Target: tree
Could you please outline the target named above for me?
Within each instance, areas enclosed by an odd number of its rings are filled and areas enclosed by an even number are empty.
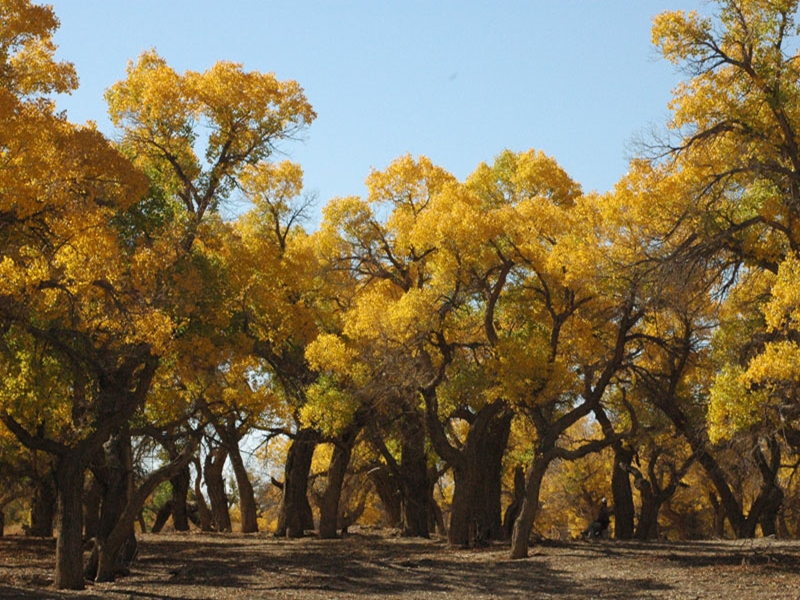
[[[797,35],[797,1],[763,3],[748,0],[720,1],[716,20],[679,12],[664,13],[654,22],[653,39],[666,58],[685,69],[691,79],[676,90],[672,105],[674,141],[669,147],[673,168],[692,172],[695,184],[691,189],[703,213],[695,218],[694,236],[686,246],[693,254],[724,256],[738,278],[732,283],[756,282],[761,296],[750,295],[750,300],[766,314],[770,309],[771,287],[781,269],[789,272],[798,248],[797,230],[800,159],[797,131],[798,68],[795,51]],[[772,437],[778,422],[786,440],[796,440],[796,411],[774,408],[793,405],[782,382],[792,381],[786,370],[774,379],[765,365],[786,365],[793,349],[789,331],[759,318],[758,308],[747,307],[743,324],[752,327],[749,344],[739,344],[744,353],[721,367],[713,385],[710,408],[712,421],[728,410],[735,426],[752,431],[756,413],[767,416],[760,428],[760,443],[751,446],[755,456],[763,455],[761,448],[779,450]],[[762,467],[766,504],[774,506],[780,491],[775,483],[776,471]],[[737,535],[749,535],[753,520],[737,522],[737,507],[721,497]],[[721,276],[731,276],[732,269],[718,271]],[[764,467],[774,460],[767,458],[759,463]]]

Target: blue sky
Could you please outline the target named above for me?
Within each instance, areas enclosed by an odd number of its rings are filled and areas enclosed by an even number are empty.
[[[287,155],[304,167],[306,190],[318,193],[320,206],[335,196],[364,195],[364,180],[372,168],[383,169],[393,158],[408,153],[427,156],[462,180],[482,161],[491,162],[503,149],[522,150],[535,147],[553,157],[587,190],[608,191],[625,172],[634,135],[666,122],[671,91],[682,76],[657,54],[650,41],[651,17],[665,10],[710,9],[702,0],[313,0],[49,0],[62,24],[56,36],[60,57],[75,63],[82,84],[78,91],[58,101],[73,121],[95,120],[103,131],[113,136],[102,97],[104,90],[125,75],[126,62],[153,47],[179,72],[189,69],[201,71],[222,59],[243,63],[246,69],[275,73],[278,78],[299,81],[319,116],[301,141],[284,145]]]

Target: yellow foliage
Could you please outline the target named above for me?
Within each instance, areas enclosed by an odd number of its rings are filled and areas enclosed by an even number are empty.
[[[52,92],[68,92],[77,88],[77,76],[71,63],[63,62],[56,62],[54,58],[56,47],[51,39],[59,24],[51,6],[33,4],[28,0],[0,0],[0,57],[4,63],[0,67],[0,89],[5,89],[18,96],[28,96],[34,94],[46,94]]]
[[[709,436],[713,443],[730,438],[734,433],[748,428],[760,422],[763,409],[768,399],[768,395],[763,391],[751,390],[744,369],[736,365],[727,365],[714,379],[709,395],[708,420]]]

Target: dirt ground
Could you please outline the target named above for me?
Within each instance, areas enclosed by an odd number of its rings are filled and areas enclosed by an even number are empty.
[[[451,549],[442,541],[405,539],[370,531],[350,534],[345,540],[277,540],[265,534],[140,534],[139,553],[129,575],[108,584],[88,584],[83,592],[63,592],[52,590],[54,541],[13,536],[0,538],[0,598],[23,598],[198,599],[296,598],[301,599],[346,598],[553,598],[562,599],[615,598],[704,598],[747,599],[800,598],[800,541],[773,540],[682,542],[547,542],[531,547],[529,559],[509,561],[507,546],[498,545],[476,550]]]

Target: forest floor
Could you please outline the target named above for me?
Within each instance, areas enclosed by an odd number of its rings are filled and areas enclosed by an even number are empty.
[[[472,550],[450,548],[441,540],[405,539],[374,531],[353,533],[343,540],[321,540],[313,537],[297,540],[279,540],[265,534],[139,534],[139,553],[128,574],[112,583],[88,584],[84,591],[66,592],[52,589],[55,540],[9,536],[0,538],[0,598],[54,599],[67,598],[153,599],[342,598],[360,599],[373,598],[551,598],[562,599],[615,598],[682,598],[767,599],[800,598],[800,541],[774,540],[671,542],[544,542],[531,547],[529,559],[508,560],[509,546],[498,545]]]

